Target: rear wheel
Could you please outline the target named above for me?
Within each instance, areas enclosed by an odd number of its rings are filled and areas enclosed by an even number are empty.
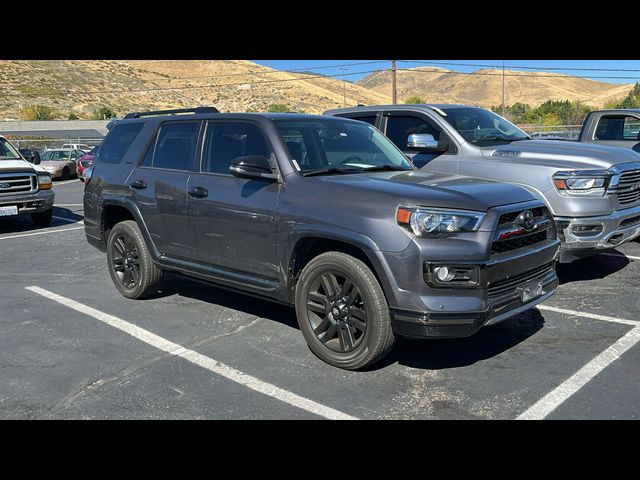
[[[46,227],[51,223],[52,219],[53,209],[50,209],[42,212],[31,214],[32,221],[38,226],[42,227]]]
[[[162,278],[162,272],[153,262],[138,225],[133,221],[128,220],[116,224],[110,231],[107,243],[107,258],[110,275],[114,284],[123,296],[133,299],[140,299],[156,293]]]
[[[69,169],[66,167],[65,167],[62,172],[61,176],[61,180],[64,181],[64,180],[68,180],[70,175],[69,173]]]
[[[372,364],[384,357],[392,349],[395,339],[391,325],[389,310],[384,294],[374,274],[362,261],[340,252],[327,252],[316,257],[304,268],[296,289],[296,313],[300,328],[310,348],[319,358],[332,365],[346,369],[358,369]]]

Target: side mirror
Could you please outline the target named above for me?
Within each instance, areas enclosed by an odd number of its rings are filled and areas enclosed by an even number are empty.
[[[39,165],[41,162],[41,158],[39,152],[34,150],[33,153],[33,164],[35,165]]]
[[[278,180],[279,176],[273,173],[269,160],[263,156],[259,155],[252,155],[250,156],[239,157],[232,160],[229,169],[233,175],[240,178],[255,179]]]
[[[431,134],[412,134],[408,136],[407,143],[407,148],[409,149],[422,151],[429,152],[434,152],[439,150],[438,143]]]

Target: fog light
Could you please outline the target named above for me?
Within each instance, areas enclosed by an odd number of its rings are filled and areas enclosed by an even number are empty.
[[[456,275],[456,271],[445,266],[441,267],[437,267],[433,269],[434,274],[438,280],[444,282],[448,282],[454,279]]]
[[[593,225],[577,225],[572,227],[572,233],[577,236],[584,236],[597,235],[603,231],[603,226],[600,224]]]

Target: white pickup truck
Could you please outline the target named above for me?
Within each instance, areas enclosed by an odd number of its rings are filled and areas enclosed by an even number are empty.
[[[0,217],[23,215],[29,214],[36,225],[41,226],[47,226],[51,222],[55,196],[52,186],[52,179],[50,174],[38,165],[34,165],[26,161],[15,147],[5,138],[0,135]]]

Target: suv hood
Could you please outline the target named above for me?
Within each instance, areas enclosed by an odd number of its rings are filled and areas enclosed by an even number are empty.
[[[32,164],[23,160],[0,160],[0,173],[25,172],[32,172],[37,171]]]
[[[630,149],[567,141],[539,140],[523,140],[504,145],[482,147],[482,155],[490,160],[503,159],[511,163],[546,166],[562,169],[608,169],[614,165],[640,161],[640,155]],[[502,157],[500,152],[504,152]]]
[[[317,176],[312,179],[322,182],[348,187],[344,198],[348,200],[355,189],[372,192],[371,202],[376,201],[375,194],[389,195],[397,198],[399,202],[408,205],[480,211],[484,212],[492,207],[535,200],[533,195],[522,188],[517,186],[469,177],[448,174],[417,171],[408,172],[378,172],[337,175]]]

